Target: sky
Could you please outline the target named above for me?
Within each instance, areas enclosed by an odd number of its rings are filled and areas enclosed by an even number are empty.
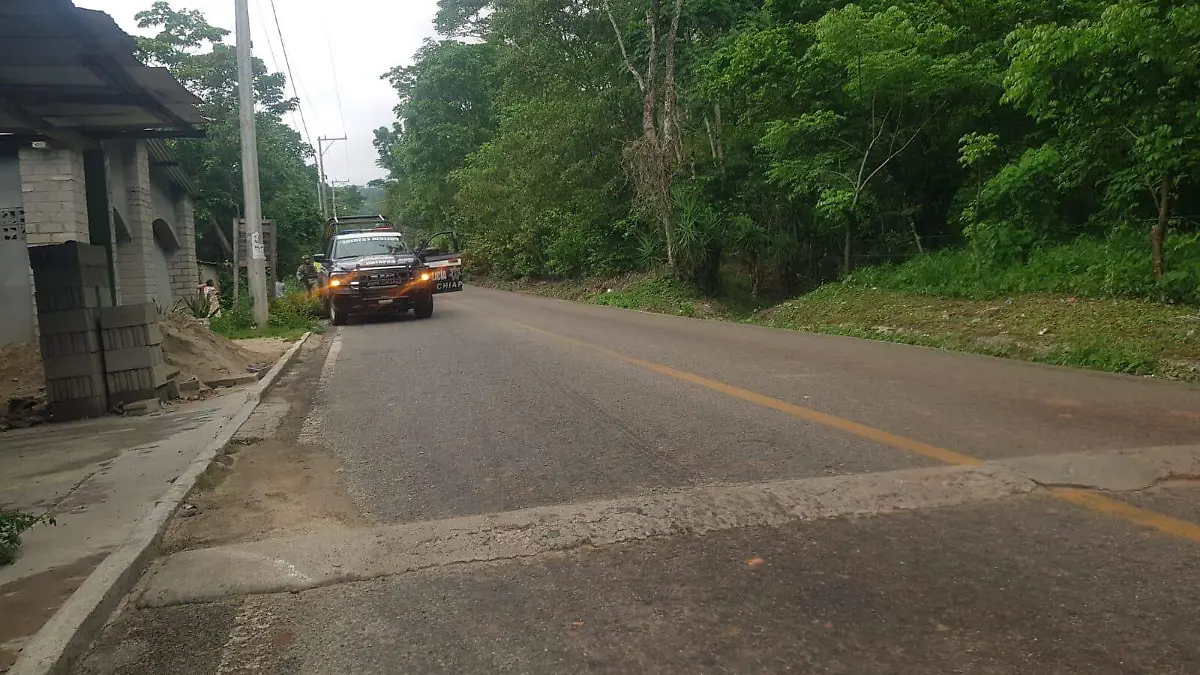
[[[374,129],[394,122],[393,107],[397,101],[394,91],[380,76],[394,66],[408,64],[425,39],[435,35],[433,24],[438,0],[338,0],[332,3],[309,0],[273,0],[313,145],[318,137],[348,137],[329,146],[325,154],[326,174],[331,181],[345,180],[361,185],[386,173],[376,165],[377,156],[372,143]],[[283,52],[272,15],[271,0],[249,0],[254,53],[273,70],[285,72]],[[128,34],[151,34],[155,31],[139,29],[133,15],[149,7],[154,0],[75,0],[76,6],[108,12]],[[234,0],[169,0],[174,9],[194,9],[202,11],[209,23],[232,31],[226,42],[233,44]],[[298,115],[284,118],[303,134]]]

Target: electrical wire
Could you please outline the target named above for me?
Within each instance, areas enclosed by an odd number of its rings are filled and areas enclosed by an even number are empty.
[[[255,5],[257,9],[260,22],[267,47],[271,65],[272,72],[280,72],[279,61],[276,56],[270,36],[270,25],[267,21],[260,2],[256,2]],[[297,96],[297,104],[296,108],[289,110],[288,115],[291,122],[291,126],[299,131],[302,127],[297,118],[297,110],[299,107],[299,100]],[[305,139],[311,146],[311,141],[306,135]]]
[[[298,101],[298,109],[302,127],[304,131],[306,142],[317,152],[317,148],[312,142],[312,138],[307,126],[300,90],[301,86],[291,67],[285,40],[282,32],[274,0],[269,0],[273,18],[280,44],[289,81],[292,85],[293,93]]]
[[[348,137],[344,115],[344,110],[340,93],[340,88],[332,44],[326,24],[326,30],[325,35],[326,39],[331,71],[333,78],[336,99],[338,107],[339,119],[341,125],[343,137]],[[348,141],[344,141],[342,146],[345,164],[345,170],[348,178],[350,171],[350,162],[348,148]]]

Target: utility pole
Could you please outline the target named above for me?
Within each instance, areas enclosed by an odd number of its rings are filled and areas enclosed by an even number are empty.
[[[262,234],[258,155],[256,140],[255,116],[251,42],[248,0],[235,0],[236,28],[236,48],[239,96],[239,117],[241,136],[242,164],[248,258],[247,263],[249,284],[253,301],[253,314],[256,324],[261,328],[268,324],[268,304],[265,283],[265,265],[266,257]],[[235,248],[241,242],[234,242]]]
[[[323,219],[328,219],[329,215],[326,206],[323,194],[326,181],[326,177],[323,167],[323,157],[327,148],[323,145],[327,142],[331,144],[336,141],[346,141],[346,136],[341,137],[318,137],[318,151],[317,155],[318,169],[319,204]]]
[[[319,210],[323,218],[325,213],[324,198],[324,177],[322,171],[320,155],[318,153],[316,169],[318,167],[318,191],[317,193]]]

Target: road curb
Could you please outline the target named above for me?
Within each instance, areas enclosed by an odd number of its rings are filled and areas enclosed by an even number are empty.
[[[183,474],[178,477],[144,517],[136,524],[132,533],[121,546],[103,561],[25,646],[7,675],[58,675],[66,673],[100,631],[126,594],[132,589],[151,561],[169,520],[193,488],[197,480],[250,416],[285,368],[291,363],[313,333],[307,332],[281,357],[264,377],[245,394],[245,399],[231,419],[210,421],[213,437]]]

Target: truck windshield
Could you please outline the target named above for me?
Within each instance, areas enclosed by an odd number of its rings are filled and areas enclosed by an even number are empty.
[[[342,259],[355,258],[376,255],[386,255],[403,253],[407,252],[407,248],[400,236],[374,236],[342,240],[335,243],[332,255],[333,259]]]

